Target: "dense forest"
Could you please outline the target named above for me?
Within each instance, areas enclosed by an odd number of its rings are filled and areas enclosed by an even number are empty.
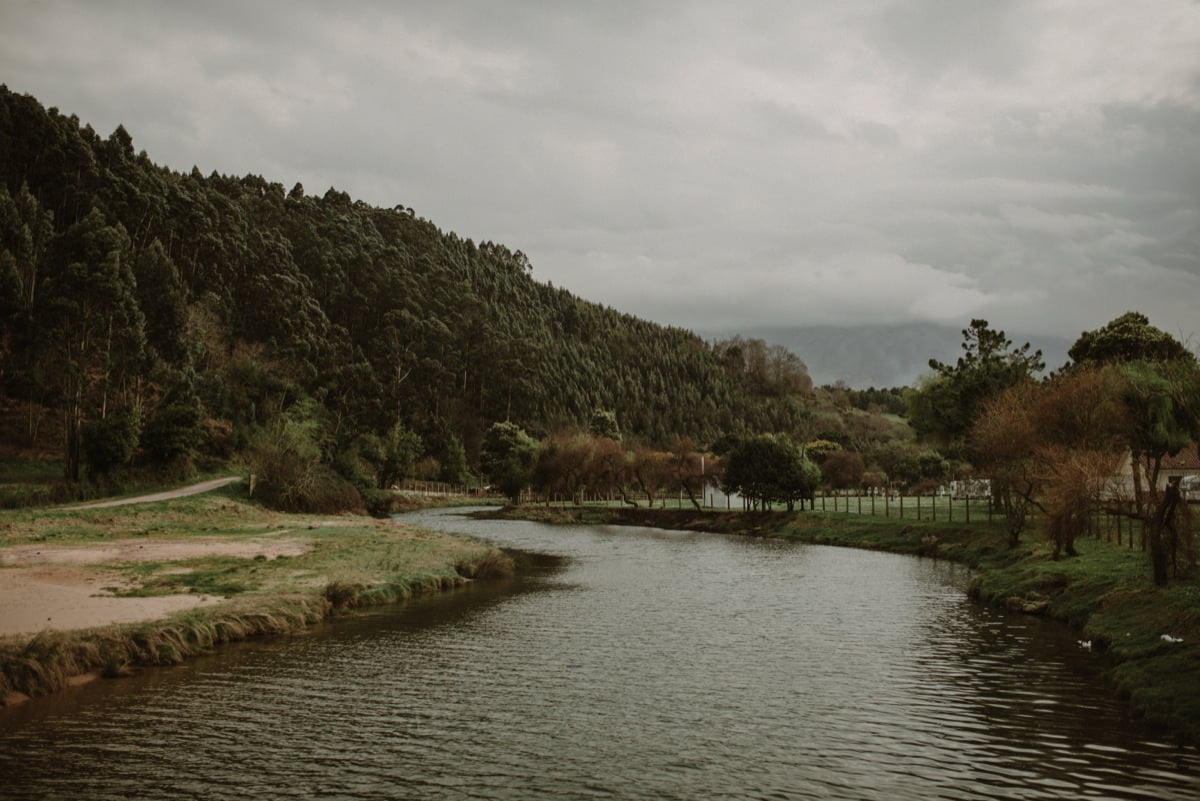
[[[684,435],[703,443],[731,433],[796,430],[809,412],[803,398],[812,390],[803,363],[787,350],[740,339],[710,345],[689,331],[655,324],[588,301],[535,279],[521,251],[444,232],[408,207],[376,208],[333,188],[314,195],[261,177],[177,172],[154,163],[121,126],[104,138],[78,119],[0,85],[0,391],[10,432],[19,432],[29,444],[60,442],[66,478],[72,481],[136,461],[165,463],[183,456],[220,459],[253,446],[256,437],[286,438],[283,420],[318,445],[324,462],[353,473],[353,463],[400,441],[437,460],[477,465],[484,432],[495,421],[511,421],[537,436],[586,421],[597,408],[614,412],[625,434],[661,447]]]
[[[461,484],[483,476],[517,500],[525,489],[579,499],[585,491],[652,503],[669,490],[695,496],[716,482],[761,508],[811,499],[816,489],[933,492],[948,478],[987,475],[1014,548],[1032,515],[1042,518],[1057,550],[1069,555],[1095,508],[1143,521],[1159,584],[1198,563],[1178,475],[1163,483],[1163,461],[1200,441],[1200,367],[1189,349],[1132,311],[1078,338],[1067,365],[1041,380],[1043,356],[977,319],[963,332],[962,355],[954,364],[930,360],[931,372],[913,390],[813,387],[804,363],[788,349],[737,336],[715,342],[591,303],[536,279],[521,251],[444,232],[408,207],[376,208],[333,188],[317,197],[258,176],[182,173],[155,164],[122,127],[101,138],[89,125],[0,87],[0,459],[38,457],[59,467],[65,494],[85,494],[117,474],[162,477],[237,464],[259,477],[263,500],[287,508],[385,510],[394,497],[383,489],[412,474]],[[1108,487],[1124,463],[1133,481],[1128,494]]]

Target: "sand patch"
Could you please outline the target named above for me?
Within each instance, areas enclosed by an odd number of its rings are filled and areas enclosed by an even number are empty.
[[[35,634],[47,630],[67,630],[152,620],[176,611],[214,603],[221,599],[211,596],[186,594],[136,598],[116,597],[103,593],[103,586],[121,582],[120,576],[71,566],[38,566],[0,569],[0,636]]]
[[[76,546],[19,545],[0,550],[0,636],[35,634],[45,630],[68,630],[159,619],[173,612],[218,602],[218,596],[179,594],[148,597],[114,597],[103,588],[124,583],[122,575],[85,566],[139,562],[166,562],[212,556],[259,557],[298,556],[312,549],[312,541],[298,538],[204,539],[160,540],[130,539]]]

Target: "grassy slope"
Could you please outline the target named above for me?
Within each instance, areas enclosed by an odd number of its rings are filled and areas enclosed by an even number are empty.
[[[299,556],[244,558],[224,556],[96,567],[122,574],[119,593],[132,596],[191,592],[224,596],[219,604],[174,614],[162,621],[0,639],[0,699],[9,693],[44,694],[61,688],[71,676],[94,671],[116,676],[136,666],[174,663],[226,641],[298,630],[342,608],[388,602],[512,571],[509,559],[484,543],[361,517],[316,517],[275,513],[241,497],[243,490],[235,487],[163,503],[80,511],[41,508],[0,512],[0,546],[39,542],[48,546],[92,544],[127,538],[152,537],[157,540],[204,538],[306,540],[313,548]]]
[[[802,541],[948,558],[970,565],[979,571],[971,590],[973,597],[1025,612],[1049,615],[1079,628],[1095,649],[1106,651],[1112,666],[1110,675],[1135,712],[1163,724],[1190,741],[1200,744],[1200,577],[1178,580],[1165,589],[1152,585],[1149,561],[1144,553],[1090,538],[1076,543],[1081,556],[1057,561],[1050,558],[1051,546],[1036,534],[1026,533],[1019,548],[1009,551],[1000,527],[983,523],[961,524],[903,521],[878,517],[812,512],[794,514],[677,510],[523,507],[503,510],[502,515],[555,522],[609,523],[787,538]],[[1183,638],[1184,643],[1164,643],[1162,634]]]

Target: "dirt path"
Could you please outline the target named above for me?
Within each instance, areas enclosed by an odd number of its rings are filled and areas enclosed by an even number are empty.
[[[69,507],[70,511],[106,508],[127,505],[153,502],[189,496],[206,492],[237,482],[242,481],[242,477],[235,476],[214,479],[168,491],[114,500],[98,502]]]

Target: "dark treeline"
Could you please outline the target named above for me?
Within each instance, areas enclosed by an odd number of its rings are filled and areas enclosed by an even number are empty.
[[[78,120],[0,85],[0,390],[11,415],[20,407],[30,444],[49,429],[60,435],[69,480],[129,462],[207,454],[222,458],[252,447],[257,433],[269,430],[275,443],[288,440],[277,428],[282,417],[344,475],[402,441],[408,457],[475,465],[489,424],[508,419],[537,435],[586,421],[595,408],[615,410],[624,432],[664,446],[680,435],[705,443],[727,433],[791,430],[804,412],[795,395],[811,388],[802,364],[755,341],[708,345],[689,331],[657,325],[585,300],[535,279],[522,252],[442,231],[404,206],[378,209],[332,188],[318,196],[259,177],[177,172],[154,163],[121,126],[105,138]]]

